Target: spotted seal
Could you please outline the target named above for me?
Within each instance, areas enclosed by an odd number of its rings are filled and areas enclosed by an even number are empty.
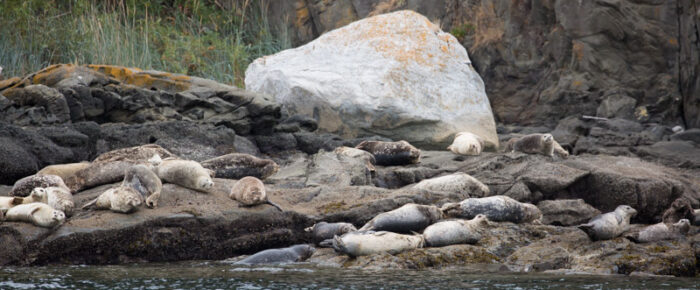
[[[357,231],[356,227],[349,223],[341,222],[335,223],[319,222],[310,227],[305,229],[306,232],[311,232],[313,236],[314,241],[318,243],[332,239],[335,235],[340,236],[346,233],[350,232]]]
[[[620,205],[612,212],[602,214],[592,218],[589,222],[578,226],[578,228],[585,232],[592,240],[607,240],[616,238],[629,229],[630,219],[636,215],[638,211],[627,205]]]
[[[553,156],[554,148],[553,143],[554,139],[551,134],[530,134],[521,137],[512,143],[512,151],[521,152],[531,154],[540,154],[552,157]]]
[[[162,181],[179,185],[191,189],[202,192],[208,192],[213,188],[214,184],[212,177],[212,172],[201,166],[201,164],[195,161],[175,159],[164,159],[159,165],[155,167],[155,172]]]
[[[681,197],[673,201],[668,209],[663,213],[662,218],[663,223],[675,223],[684,218],[690,220],[694,220],[694,212],[691,204],[689,200]]]
[[[231,188],[229,196],[230,198],[238,201],[245,206],[252,206],[266,203],[271,205],[283,212],[282,208],[278,205],[268,200],[264,184],[260,179],[251,176],[247,176],[237,181]]]
[[[358,158],[365,161],[367,168],[370,172],[375,172],[376,170],[375,166],[376,162],[375,156],[367,151],[351,147],[341,146],[334,149],[334,153],[339,154],[337,155],[353,158]]]
[[[473,244],[478,242],[481,238],[480,229],[489,223],[485,215],[479,214],[471,220],[460,220],[462,219],[441,221],[429,226],[423,231],[423,235],[428,246],[435,247],[440,247],[455,244]]]
[[[431,205],[422,205],[409,203],[402,206],[394,210],[382,213],[376,216],[364,225],[359,231],[388,231],[402,233],[420,232],[428,226],[443,218],[443,213],[438,207]]]
[[[124,179],[121,186],[127,186],[133,188],[141,194],[147,207],[152,208],[156,207],[162,191],[162,182],[153,170],[147,166],[142,164],[138,164],[130,167],[126,170]]]
[[[39,187],[60,187],[68,189],[64,181],[60,176],[54,175],[35,174],[35,175],[28,176],[16,181],[9,195],[14,196],[26,197],[31,193],[34,188]]]
[[[55,227],[63,223],[66,219],[65,214],[61,211],[53,208],[47,204],[36,202],[26,204],[16,205],[8,210],[5,215],[5,221],[11,221],[28,222],[37,226],[50,228]]]
[[[131,187],[125,186],[118,186],[107,190],[101,194],[95,199],[89,202],[82,207],[82,209],[86,209],[92,206],[99,210],[109,210],[121,213],[129,213],[135,211],[142,202],[142,197],[139,192]]]
[[[412,187],[416,189],[459,194],[464,194],[469,197],[480,197],[487,196],[490,191],[488,187],[475,178],[464,172],[459,172],[447,175],[423,180]]]
[[[300,245],[295,245],[290,247],[278,249],[269,249],[254,254],[240,261],[236,262],[236,264],[272,264],[287,263],[300,262],[304,261],[313,255],[315,248],[309,245],[304,244]]]
[[[69,178],[74,175],[79,171],[89,166],[91,162],[84,161],[77,163],[59,164],[49,165],[38,171],[37,174],[50,175],[56,175],[62,178],[63,182]]]
[[[449,150],[456,154],[463,155],[479,155],[482,153],[484,146],[484,140],[480,137],[470,132],[460,132],[456,134],[452,144],[447,147],[447,150]]]
[[[396,165],[401,165],[414,164],[419,162],[421,154],[421,151],[407,142],[407,141],[402,140],[395,142],[373,141],[363,141],[356,146],[355,148],[366,151],[374,155],[377,165],[387,166]]]
[[[442,206],[442,210],[448,217],[471,219],[479,214],[483,214],[487,217],[489,221],[502,222],[525,223],[538,222],[542,217],[542,213],[535,205],[528,203],[522,203],[507,196],[499,195],[490,197],[476,198],[469,198],[457,203],[447,203]]]
[[[682,219],[675,223],[665,223],[663,222],[648,226],[640,230],[638,233],[625,236],[627,238],[638,243],[645,243],[666,240],[675,240],[683,237],[690,231],[690,221],[687,219]]]
[[[249,154],[237,153],[232,153],[202,161],[201,165],[205,168],[215,171],[215,177],[219,178],[236,179],[240,179],[247,176],[252,176],[261,179],[265,179],[278,171],[280,166],[272,160],[268,159],[262,159]]]
[[[425,241],[422,235],[407,235],[384,231],[358,231],[347,233],[341,236],[335,236],[333,240],[332,247],[338,252],[354,257],[383,253],[396,254],[404,251],[424,247]]]

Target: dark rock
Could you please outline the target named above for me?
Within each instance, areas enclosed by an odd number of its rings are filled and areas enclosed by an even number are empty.
[[[637,103],[635,99],[625,95],[613,94],[606,97],[601,103],[597,110],[596,114],[598,117],[611,118],[615,118],[632,119],[634,116],[634,112],[636,104]]]
[[[58,123],[64,123],[71,120],[70,110],[67,102],[64,96],[58,90],[39,84],[37,85],[32,85],[22,88],[13,88],[3,91],[3,95],[7,98],[11,100],[16,104],[22,106],[35,106],[42,107],[43,109],[40,117],[33,118],[29,121],[15,120],[20,123],[36,125]]]
[[[0,183],[10,185],[20,178],[31,175],[37,172],[42,167],[34,154],[25,150],[23,144],[18,144],[16,140],[6,137],[0,137]]]
[[[545,200],[538,203],[537,206],[543,214],[542,223],[547,224],[561,226],[573,226],[588,222],[592,218],[602,213],[581,199],[571,199],[569,200]]]
[[[639,156],[648,159],[660,161],[662,163],[671,166],[685,168],[700,168],[700,147],[694,146],[690,141],[662,141],[649,146],[643,146],[632,148],[630,149]]]
[[[399,188],[404,186],[422,181],[422,180],[434,177],[444,172],[444,170],[423,166],[390,166],[386,167],[382,166],[376,166],[376,176],[373,181],[375,186],[392,189]]]
[[[670,139],[674,141],[691,141],[695,143],[696,145],[700,145],[700,129],[696,128],[692,128],[672,135]]]
[[[564,190],[587,175],[587,171],[574,168],[558,163],[548,163],[542,162],[529,166],[519,178],[523,182],[529,187],[531,191],[540,191],[545,194],[545,198],[551,196],[557,192]]]
[[[254,138],[257,145],[259,149],[262,153],[269,154],[295,150],[297,147],[297,141],[293,134],[289,133],[278,133],[271,135],[256,135]]]

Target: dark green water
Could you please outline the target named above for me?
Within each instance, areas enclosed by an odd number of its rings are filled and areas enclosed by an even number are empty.
[[[183,289],[333,289],[434,289],[438,288],[459,289],[669,289],[698,289],[700,279],[690,278],[644,278],[636,277],[524,274],[512,274],[476,273],[462,269],[414,271],[406,270],[369,271],[322,268],[303,264],[261,267],[245,267],[216,262],[182,262],[184,263],[144,264],[120,266],[58,266],[25,268],[9,267],[0,269],[0,289]]]

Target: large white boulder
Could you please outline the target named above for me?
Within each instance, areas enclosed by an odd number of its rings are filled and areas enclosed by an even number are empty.
[[[419,147],[443,149],[450,144],[455,132],[468,131],[480,136],[491,146],[498,146],[495,123],[483,81],[472,66],[466,50],[453,36],[442,31],[425,17],[412,11],[400,11],[364,19],[326,33],[308,44],[257,59],[246,68],[245,89],[274,96],[291,115],[302,114],[318,119],[320,131],[336,133],[347,138],[368,135],[380,135],[396,140],[405,140]]]

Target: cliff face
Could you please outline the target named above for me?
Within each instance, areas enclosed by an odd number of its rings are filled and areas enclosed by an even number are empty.
[[[509,124],[554,126],[563,117],[581,114],[623,118],[645,122],[658,122],[689,127],[700,127],[700,7],[696,0],[606,0],[584,1],[558,0],[449,0],[429,1],[407,0],[299,0],[278,2],[270,6],[268,18],[296,45],[305,43],[328,31],[368,16],[403,9],[415,10],[454,34],[467,49],[476,68],[486,83],[486,89],[497,121]]]

